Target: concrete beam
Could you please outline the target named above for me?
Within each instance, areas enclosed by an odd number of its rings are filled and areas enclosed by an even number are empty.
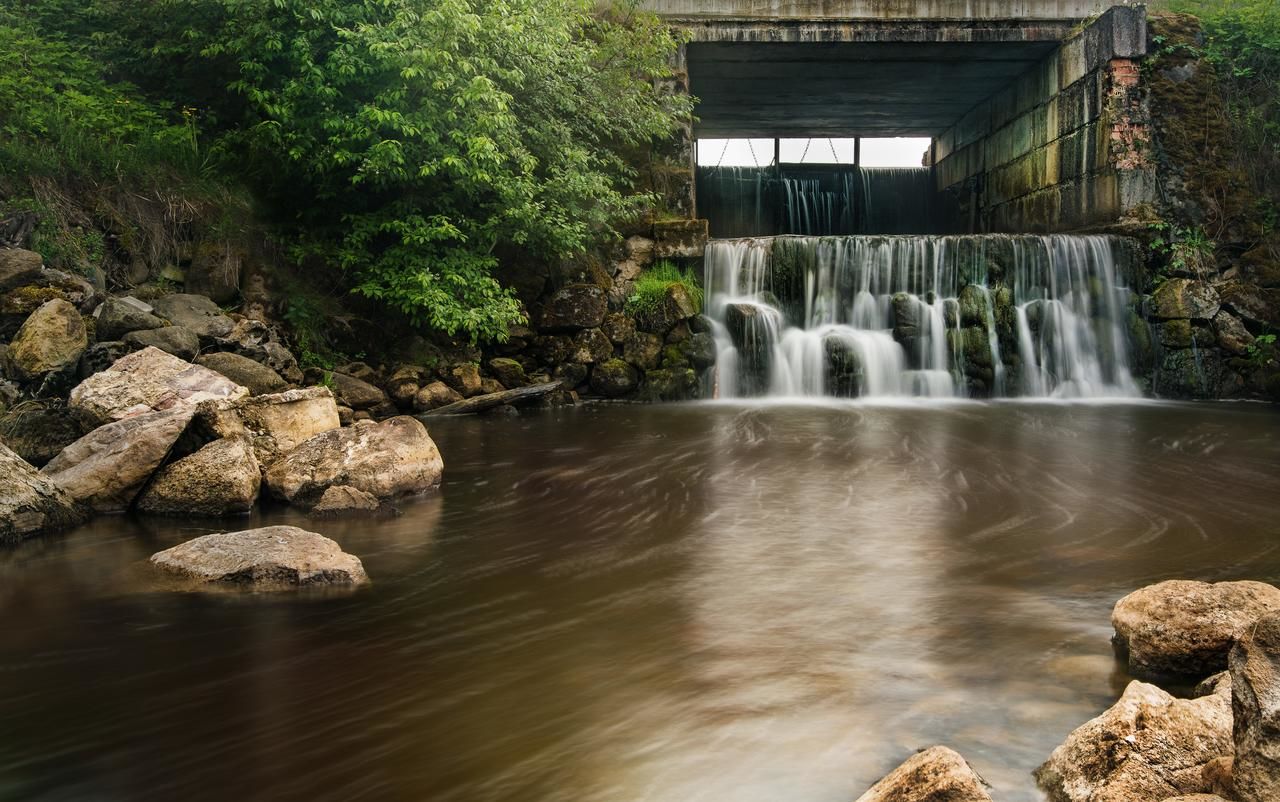
[[[666,17],[681,18],[715,18],[816,20],[825,19],[872,20],[1082,20],[1101,13],[1111,6],[1123,5],[1112,0],[643,0],[641,7]]]

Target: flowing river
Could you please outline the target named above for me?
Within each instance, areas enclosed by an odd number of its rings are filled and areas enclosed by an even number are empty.
[[[845,402],[790,404],[599,405],[498,419],[444,419],[431,427],[447,462],[441,492],[386,520],[313,521],[281,509],[236,522],[107,517],[75,531],[0,550],[0,800],[427,800],[435,802],[849,802],[916,749],[943,742],[964,754],[1008,802],[1042,800],[1029,774],[1071,730],[1111,704],[1128,679],[1110,650],[1109,608],[1123,593],[1165,578],[1280,580],[1280,417],[1262,405],[907,401],[898,406]],[[329,535],[363,559],[374,584],[350,596],[189,594],[158,588],[144,561],[151,553],[208,531],[290,522]]]

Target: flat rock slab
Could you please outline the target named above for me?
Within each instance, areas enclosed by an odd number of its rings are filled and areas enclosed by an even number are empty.
[[[153,555],[149,562],[166,572],[202,585],[233,585],[260,590],[278,590],[309,586],[339,585],[348,586],[366,584],[368,578],[359,559],[343,551],[336,542],[321,535],[290,526],[274,526],[265,528],[203,536]]]
[[[547,395],[561,388],[561,382],[556,381],[547,383],[518,388],[469,398],[421,413],[420,417],[427,417],[447,415],[458,415],[478,413],[501,405],[524,403]]]
[[[1181,580],[1171,580],[1140,589],[1118,601],[1112,613],[1116,647],[1127,655],[1130,671],[1139,676],[1200,678],[1227,669],[1230,649],[1258,619],[1269,612],[1280,612],[1280,589],[1266,583],[1245,581],[1211,583]]]
[[[185,361],[154,347],[148,347],[120,359],[107,370],[89,377],[72,390],[68,406],[86,430],[138,415],[182,407],[193,408],[204,401],[228,399],[232,400],[248,397],[249,390],[214,371]]]

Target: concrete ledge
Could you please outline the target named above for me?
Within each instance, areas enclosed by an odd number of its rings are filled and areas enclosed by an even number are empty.
[[[1030,19],[1081,20],[1099,14],[1116,3],[1106,0],[643,0],[640,7],[667,17],[728,17],[770,19]]]

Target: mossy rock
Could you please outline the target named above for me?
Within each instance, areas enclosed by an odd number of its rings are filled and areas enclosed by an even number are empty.
[[[594,392],[609,398],[618,398],[632,393],[638,385],[639,377],[635,368],[622,359],[614,358],[595,366],[591,371],[590,386]]]

